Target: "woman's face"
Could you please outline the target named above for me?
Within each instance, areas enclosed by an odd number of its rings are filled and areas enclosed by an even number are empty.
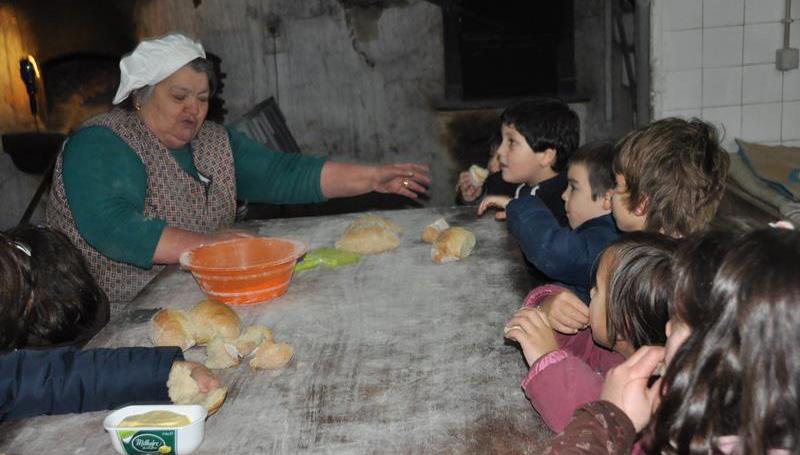
[[[181,148],[195,137],[207,114],[210,94],[207,73],[194,70],[188,66],[184,66],[167,78],[155,85],[153,95],[143,101],[140,112],[146,125],[167,148]]]

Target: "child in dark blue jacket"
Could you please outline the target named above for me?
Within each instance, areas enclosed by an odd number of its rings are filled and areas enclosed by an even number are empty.
[[[181,349],[176,347],[99,349],[81,351],[68,345],[82,345],[104,325],[107,318],[107,299],[86,270],[80,254],[64,236],[46,228],[31,227],[12,232],[13,238],[0,233],[0,421],[45,414],[58,414],[102,410],[138,402],[169,402],[167,381],[173,368],[183,362]],[[202,392],[207,392],[219,386],[219,380],[201,364],[185,361]],[[49,274],[50,280],[36,279]],[[40,349],[23,349],[29,346]]]
[[[581,146],[569,159],[567,175],[568,185],[562,195],[569,227],[561,227],[557,219],[539,197],[531,196],[514,199],[506,207],[508,228],[520,243],[526,258],[551,279],[567,285],[588,302],[589,298],[588,292],[592,285],[592,270],[601,251],[619,235],[611,211],[611,198],[614,187],[613,160],[613,144],[609,142],[598,142]]]
[[[127,404],[146,402],[170,402],[166,383],[173,365],[183,360],[181,349],[176,347],[97,349],[82,351],[75,348],[63,347],[41,350],[16,350],[0,355],[0,421],[46,414],[78,413],[115,408]],[[201,364],[192,364],[197,368],[205,369]],[[214,378],[206,369],[205,376]],[[203,372],[197,370],[196,378]]]

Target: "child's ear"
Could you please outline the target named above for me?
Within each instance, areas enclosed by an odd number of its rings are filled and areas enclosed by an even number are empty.
[[[557,153],[555,149],[551,148],[547,148],[542,154],[543,156],[541,162],[543,167],[547,167],[552,168],[556,160]]]
[[[646,196],[642,196],[642,198],[639,204],[634,208],[633,213],[637,216],[642,217],[646,215],[648,209],[649,203],[649,198]]]
[[[614,191],[614,189],[609,189],[602,197],[602,209],[605,210],[612,210],[612,198]]]

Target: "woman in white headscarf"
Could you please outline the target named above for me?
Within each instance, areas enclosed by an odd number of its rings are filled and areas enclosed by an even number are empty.
[[[120,61],[121,82],[113,103],[122,107],[89,120],[69,138],[57,162],[47,213],[48,222],[65,233],[86,257],[92,273],[112,301],[130,301],[167,264],[176,263],[182,252],[200,244],[240,234],[226,229],[234,222],[236,199],[277,203],[306,203],[376,191],[414,198],[425,191],[429,181],[427,166],[413,163],[369,165],[335,162],[318,157],[272,151],[240,133],[205,120],[209,100],[215,88],[216,76],[200,44],[178,33],[144,41]]]

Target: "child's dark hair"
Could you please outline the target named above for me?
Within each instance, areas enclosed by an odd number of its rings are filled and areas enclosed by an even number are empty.
[[[555,99],[531,99],[518,102],[505,110],[501,116],[501,125],[513,126],[524,138],[534,152],[540,153],[550,148],[554,149],[556,153],[556,158],[552,168],[555,172],[561,172],[565,169],[568,159],[579,143],[580,123],[577,115],[565,102]]]
[[[615,185],[615,178],[613,170],[614,148],[613,142],[609,141],[598,141],[585,144],[578,148],[569,159],[568,164],[578,163],[583,164],[587,169],[589,183],[591,188],[592,200],[596,200],[602,197],[610,190],[614,189]]]
[[[672,259],[678,245],[677,240],[661,234],[640,231],[625,234],[606,247],[602,255],[611,254],[607,272],[606,321],[608,337],[611,342],[620,338],[625,340],[637,349],[644,345],[663,345],[666,340],[665,326],[669,318],[668,305],[673,291],[672,268]]]
[[[31,283],[29,258],[25,252],[27,246],[15,242],[7,236],[0,232],[0,352],[12,350],[24,345],[27,337],[25,322],[25,315],[26,309],[31,300],[32,287]]]
[[[91,274],[82,255],[61,232],[46,227],[24,226],[13,229],[8,234],[11,239],[26,246],[31,254],[27,257],[30,294],[24,312],[26,347],[40,347],[65,344],[82,345],[98,332],[109,320],[109,304],[108,299]],[[6,301],[3,306],[24,305],[20,302]]]
[[[629,193],[628,210],[634,210],[644,203],[646,212],[645,230],[662,232],[674,236],[683,236],[705,228],[715,215],[725,189],[729,163],[727,153],[720,147],[716,130],[713,126],[699,119],[688,121],[677,118],[667,118],[630,132],[617,143],[613,168],[615,173],[623,176]]]
[[[692,332],[672,357],[661,387],[663,397],[649,429],[651,435],[646,442],[649,453],[722,453],[717,444],[721,435],[738,435],[738,453],[766,454],[772,449],[786,449],[790,454],[800,451],[800,356],[797,352],[800,341],[800,233],[783,229],[765,228],[739,236],[733,232],[722,239],[712,233],[698,241],[694,249],[683,252],[678,266],[679,283],[676,301],[677,316]],[[710,256],[718,266],[713,272],[707,261]],[[698,270],[712,281],[692,276]]]

